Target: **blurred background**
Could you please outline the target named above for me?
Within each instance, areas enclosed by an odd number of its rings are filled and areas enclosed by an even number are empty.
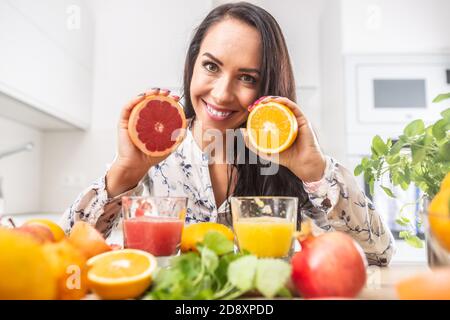
[[[47,215],[56,219],[93,180],[103,174],[114,156],[116,147],[116,124],[121,107],[136,95],[152,87],[168,88],[180,93],[184,60],[187,46],[194,29],[212,8],[228,1],[204,0],[187,1],[177,0],[0,0],[0,213],[13,214],[23,218],[33,214]],[[277,20],[284,31],[295,73],[299,103],[313,124],[324,152],[337,159],[351,170],[369,152],[372,138],[375,134],[396,139],[407,122],[420,117],[426,121],[434,120],[444,106],[430,103],[437,94],[450,91],[450,0],[261,0],[251,2],[266,8]],[[377,189],[373,200],[395,233],[399,227],[393,222],[401,204],[418,198],[417,190],[411,188],[397,200],[390,200]],[[425,259],[422,250],[403,248],[397,259]],[[365,188],[363,181],[358,177],[361,187]]]

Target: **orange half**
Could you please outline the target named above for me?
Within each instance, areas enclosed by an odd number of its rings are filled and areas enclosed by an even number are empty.
[[[250,143],[259,151],[270,154],[279,153],[287,149],[292,145],[296,138],[298,133],[298,125],[294,114],[288,107],[276,102],[270,101],[270,102],[258,105],[253,108],[250,113],[247,122],[247,131]]]
[[[157,266],[156,258],[151,254],[141,250],[131,249],[124,249],[104,253],[91,258],[87,263],[89,268],[88,275],[88,279],[89,287],[100,297],[104,299],[130,299],[135,298],[143,294],[150,285]]]

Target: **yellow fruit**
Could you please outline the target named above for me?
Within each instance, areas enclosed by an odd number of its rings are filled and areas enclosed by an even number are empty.
[[[247,130],[249,141],[256,149],[262,152],[271,154],[275,153],[279,153],[290,147],[297,137],[298,130],[298,126],[296,118],[292,111],[287,107],[279,103],[271,101],[267,103],[256,105],[250,112],[247,122]]]
[[[74,224],[69,236],[69,241],[78,249],[83,252],[87,259],[88,259],[94,256],[111,250],[111,248],[106,242],[103,236],[93,227],[89,224],[83,221],[79,221]]]
[[[11,299],[25,299],[23,300],[36,299],[43,300],[56,298],[57,283],[50,264],[46,258],[43,250],[39,242],[28,236],[12,230],[4,229],[0,229],[0,300]]]
[[[440,190],[449,189],[450,189],[450,172],[448,172],[445,177],[442,181],[440,186]]]
[[[52,267],[52,271],[57,279],[57,283],[58,289],[57,298],[63,300],[77,300],[83,298],[87,292],[87,260],[83,254],[70,243],[67,239],[64,239],[59,242],[46,244],[43,247],[45,254]]]
[[[90,289],[100,297],[104,299],[131,299],[142,295],[152,282],[153,275],[157,267],[157,262],[154,256],[144,251],[133,249],[124,249],[104,253],[96,256],[88,260],[89,271],[88,272],[88,281]]]
[[[230,241],[234,241],[234,235],[232,230],[225,226],[226,225],[210,222],[205,222],[201,223],[197,223],[189,225],[184,227],[182,235],[181,244],[181,251],[184,252],[192,251],[196,251],[196,244],[203,241],[205,235],[210,231],[216,231],[221,233],[227,237]]]
[[[35,224],[47,226],[51,231],[53,233],[54,239],[55,241],[59,241],[63,239],[65,236],[65,234],[63,230],[59,225],[52,221],[47,219],[32,219],[25,222],[25,225],[30,225]]]
[[[448,250],[450,253],[450,188],[440,191],[433,199],[428,209],[428,218],[431,230],[433,234],[437,239],[441,246]]]

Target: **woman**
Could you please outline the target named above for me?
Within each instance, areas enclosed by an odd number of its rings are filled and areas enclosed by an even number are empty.
[[[144,155],[130,141],[127,130],[129,115],[134,106],[144,99],[146,95],[158,94],[169,95],[169,91],[155,88],[137,97],[122,109],[119,125],[118,154],[107,173],[80,195],[74,204],[64,213],[64,226],[68,233],[76,220],[85,220],[93,225],[107,237],[120,216],[121,197],[127,195],[185,196],[189,198],[186,219],[187,224],[211,220],[230,225],[229,196],[272,195],[294,196],[299,198],[299,210],[314,220],[316,225],[325,230],[338,230],[348,233],[361,245],[370,264],[387,265],[393,253],[393,236],[362,191],[360,191],[352,174],[333,159],[322,154],[309,122],[296,102],[294,77],[285,41],[279,26],[272,16],[261,8],[248,3],[234,3],[220,6],[211,11],[197,29],[188,49],[184,73],[184,84],[185,112],[189,122],[186,138],[173,153],[166,157],[154,158]],[[235,155],[231,164],[221,160],[226,159],[227,142],[225,135],[226,130],[244,128],[248,115],[247,107],[263,95],[262,101],[273,99],[286,105],[295,113],[300,134],[292,146],[276,158],[260,153],[256,164],[238,160],[239,155]],[[221,132],[225,148],[215,150],[214,158],[220,161],[211,161],[211,154],[206,151],[209,142],[207,133],[212,130]],[[274,161],[280,166],[275,174],[264,175],[260,172]],[[237,139],[244,139],[247,146],[246,133],[243,129],[243,136],[238,134]],[[248,148],[244,159],[249,160]]]

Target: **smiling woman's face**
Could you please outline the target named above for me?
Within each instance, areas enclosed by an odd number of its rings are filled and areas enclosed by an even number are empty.
[[[198,120],[200,120],[204,129],[214,128],[223,131],[239,127],[248,117],[247,107],[256,100],[260,84],[261,46],[261,38],[259,32],[254,28],[236,19],[228,18],[211,27],[205,35],[194,67],[190,90],[191,100]]]

